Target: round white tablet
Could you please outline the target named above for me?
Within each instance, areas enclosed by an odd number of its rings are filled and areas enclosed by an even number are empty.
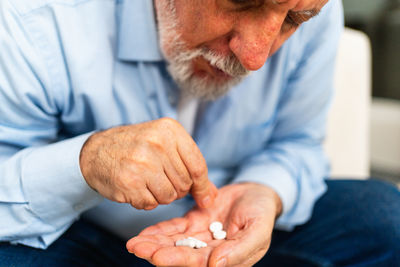
[[[217,231],[213,232],[213,235],[214,239],[219,240],[225,239],[227,234],[226,233],[225,231],[221,230],[222,231]]]
[[[209,226],[209,230],[213,233],[217,231],[221,231],[223,228],[223,227],[222,223],[218,221],[216,221],[212,222]]]

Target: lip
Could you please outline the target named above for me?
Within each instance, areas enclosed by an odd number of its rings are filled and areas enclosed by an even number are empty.
[[[232,79],[233,77],[219,68],[215,66],[211,65],[209,61],[201,57],[198,57],[200,58],[196,58],[193,62],[194,72],[197,76],[203,77],[207,77],[215,79],[219,81],[226,81]]]
[[[232,76],[222,70],[217,67],[213,66],[208,62],[208,64],[212,70],[215,76],[220,79],[231,79],[232,77]]]

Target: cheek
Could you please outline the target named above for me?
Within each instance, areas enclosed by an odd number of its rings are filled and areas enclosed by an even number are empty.
[[[178,30],[189,49],[199,47],[228,33],[232,24],[231,18],[218,11],[214,0],[176,0],[176,8],[178,20]]]
[[[271,48],[269,56],[272,56],[283,44],[287,39],[289,39],[292,34],[298,29],[295,28],[293,28],[288,31],[283,33],[280,33],[279,35],[274,42]]]
[[[188,43],[192,43],[197,32],[198,33],[203,33],[204,24],[204,20],[207,19],[202,11],[202,7],[197,5],[199,1],[195,0],[191,1],[183,0],[175,0],[175,4],[176,12],[178,23],[178,30],[184,40]]]

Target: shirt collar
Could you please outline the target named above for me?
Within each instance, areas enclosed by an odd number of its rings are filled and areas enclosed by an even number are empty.
[[[153,1],[151,0],[125,0],[122,4],[118,41],[118,58],[122,60],[135,61],[160,61],[164,59],[159,47],[158,36]]]

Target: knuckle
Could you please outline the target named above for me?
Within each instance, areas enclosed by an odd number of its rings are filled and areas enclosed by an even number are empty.
[[[158,128],[157,130],[162,132],[164,138],[168,138],[171,139],[175,137],[177,133],[181,131],[183,128],[183,127],[179,122],[174,119],[166,117],[158,120],[158,125],[157,123]]]
[[[152,197],[145,197],[144,199],[143,197],[143,201],[142,203],[143,209],[147,210],[156,208],[157,207],[159,203]]]
[[[139,192],[138,197],[137,197],[129,202],[134,208],[141,210],[148,210],[156,208],[158,205],[159,204],[154,198],[143,192],[140,194]]]
[[[197,164],[191,169],[191,173],[190,171],[193,180],[200,178],[206,174],[207,174],[207,168],[205,164]]]
[[[120,203],[126,203],[127,201],[127,200],[124,194],[119,192],[117,193],[115,193],[114,196],[114,201]]]
[[[193,183],[190,179],[189,181],[184,181],[180,187],[179,189],[180,193],[185,194],[190,191],[191,188]]]
[[[137,200],[139,199],[133,199],[135,200],[131,200],[130,205],[131,203],[131,206],[135,208],[141,210],[139,209],[144,209],[144,205],[143,201]]]
[[[145,208],[144,207],[141,203],[136,202],[138,201],[133,201],[129,203],[131,204],[130,205],[136,209],[140,210]]]
[[[132,202],[131,205],[137,209],[142,210],[150,210],[156,208],[158,205],[158,203],[152,203],[144,201],[135,201],[137,202]]]
[[[170,203],[177,199],[178,195],[178,193],[174,190],[170,193],[169,200],[168,198],[169,203]]]
[[[160,203],[161,204],[168,204],[172,202],[177,199],[178,195],[176,191],[174,190],[170,190],[166,192],[165,196],[161,198]]]
[[[156,134],[151,134],[147,136],[147,142],[151,147],[156,149],[158,150],[162,150],[164,146],[164,141],[161,139],[163,139],[160,135]]]
[[[153,204],[149,204],[145,205],[143,209],[146,210],[151,210],[155,209],[158,205],[157,203]]]
[[[148,153],[144,153],[139,151],[134,151],[131,156],[130,161],[127,165],[130,166],[130,170],[128,170],[132,172],[132,174],[138,174],[142,172],[142,171],[150,168],[152,164],[151,163],[150,156],[149,158]]]
[[[180,125],[175,119],[167,117],[162,118],[158,119],[159,124],[164,128],[165,126],[165,128],[176,127],[179,125]]]

